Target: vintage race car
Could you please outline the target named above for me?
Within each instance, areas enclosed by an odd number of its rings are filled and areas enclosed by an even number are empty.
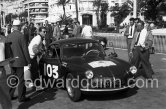
[[[108,92],[121,90],[128,89],[134,86],[135,82],[134,77],[137,72],[137,70],[135,66],[129,66],[131,65],[127,62],[117,58],[111,55],[107,55],[104,50],[102,45],[97,41],[92,39],[74,38],[70,38],[72,39],[68,39],[56,41],[50,44],[45,54],[44,54],[39,62],[40,71],[40,75],[45,79],[45,83],[49,80],[53,81],[56,80],[56,84],[60,84],[60,79],[62,84],[64,82],[64,86],[69,96],[72,101],[77,101],[80,99],[82,92],[103,92],[107,91]]]

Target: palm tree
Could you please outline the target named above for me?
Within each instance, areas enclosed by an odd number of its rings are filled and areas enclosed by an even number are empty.
[[[75,0],[75,4],[76,12],[76,19],[78,22],[78,3],[77,5],[78,1],[76,0]]]
[[[66,13],[65,8],[66,4],[70,2],[70,0],[59,0],[57,4],[58,6],[62,6],[63,8],[64,13],[63,16],[64,18],[66,15]]]

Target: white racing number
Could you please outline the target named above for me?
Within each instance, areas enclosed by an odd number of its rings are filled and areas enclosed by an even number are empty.
[[[45,75],[46,73],[48,77],[52,77],[56,79],[59,77],[58,70],[58,66],[49,64],[46,65],[45,63],[45,68],[43,69],[47,69],[44,71],[46,71]]]

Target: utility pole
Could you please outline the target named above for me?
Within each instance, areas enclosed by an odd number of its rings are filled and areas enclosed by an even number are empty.
[[[75,0],[75,4],[76,12],[76,19],[78,22],[78,2],[79,1]]]
[[[133,17],[136,18],[137,18],[137,0],[133,0],[133,5],[134,3],[133,10]]]

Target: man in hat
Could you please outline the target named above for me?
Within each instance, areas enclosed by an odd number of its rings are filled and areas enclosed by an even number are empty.
[[[12,74],[18,77],[19,81],[18,88],[18,101],[20,102],[24,102],[30,99],[26,98],[25,93],[26,95],[26,89],[24,79],[24,66],[28,66],[29,65],[30,67],[30,58],[27,45],[23,34],[22,34],[20,30],[21,25],[19,24],[21,24],[20,20],[14,20],[13,23],[13,32],[7,36],[6,41],[7,42],[11,42],[12,44],[11,43],[11,48],[13,53],[13,57],[18,57],[12,64],[11,62],[11,66]],[[14,93],[16,88],[10,88],[9,92],[12,99],[14,97]]]

